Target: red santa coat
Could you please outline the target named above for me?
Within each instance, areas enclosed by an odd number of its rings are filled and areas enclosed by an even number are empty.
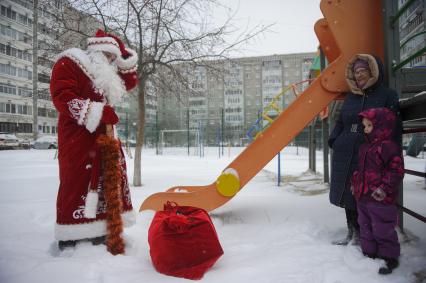
[[[135,87],[137,83],[136,65],[137,57],[135,53],[127,60],[120,58],[115,65],[108,64],[100,52],[89,52],[74,48],[65,51],[60,54],[52,70],[50,89],[53,103],[59,113],[58,124],[58,153],[60,184],[57,199],[57,219],[55,229],[55,236],[57,240],[73,240],[97,237],[106,235],[106,206],[102,186],[102,179],[99,166],[99,152],[96,146],[96,138],[101,134],[105,134],[105,125],[100,122],[104,105],[108,104],[114,106],[127,91]],[[127,180],[125,159],[122,152],[120,160],[122,173],[123,222],[126,226],[134,223],[134,217],[129,187]],[[86,217],[85,210],[88,210],[86,199],[90,189],[98,191],[92,218]]]

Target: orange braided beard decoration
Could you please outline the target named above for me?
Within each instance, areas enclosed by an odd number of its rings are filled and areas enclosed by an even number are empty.
[[[123,222],[121,217],[121,213],[123,209],[121,187],[121,170],[119,162],[120,152],[120,145],[118,140],[104,135],[102,135],[97,138],[97,143],[100,148],[103,172],[103,185],[106,203],[107,240],[106,241],[107,249],[111,254],[115,255],[124,253],[125,249],[124,239],[120,236],[123,231]]]

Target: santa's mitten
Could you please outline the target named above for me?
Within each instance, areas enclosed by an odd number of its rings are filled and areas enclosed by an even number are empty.
[[[103,109],[102,118],[101,117],[101,122],[105,124],[109,124],[114,125],[118,123],[119,119],[115,111],[111,106],[107,105],[105,105]]]
[[[85,201],[84,217],[90,219],[96,218],[96,215],[98,203],[98,193],[95,191],[90,190],[87,195]]]

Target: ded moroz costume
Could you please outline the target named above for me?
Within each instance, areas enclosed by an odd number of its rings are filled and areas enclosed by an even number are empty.
[[[106,234],[106,208],[100,162],[100,154],[96,141],[98,136],[106,133],[106,124],[117,124],[118,118],[113,107],[117,105],[126,93],[137,85],[137,52],[125,47],[119,38],[99,30],[96,35],[87,40],[87,50],[73,48],[66,50],[59,55],[52,71],[50,89],[53,103],[59,113],[58,124],[58,152],[60,184],[57,199],[57,216],[55,230],[55,237],[59,242],[59,249],[68,243],[75,245],[75,240],[88,239],[103,239]],[[123,153],[121,150],[120,162],[121,174],[122,218],[126,226],[134,222],[132,203],[126,173],[126,165]],[[106,55],[115,57],[114,61],[110,62]]]

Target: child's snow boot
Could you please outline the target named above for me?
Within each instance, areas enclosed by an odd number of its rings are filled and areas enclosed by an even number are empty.
[[[379,269],[378,273],[384,275],[392,273],[393,269],[397,268],[399,266],[399,262],[398,259],[388,258],[382,258],[385,260],[386,266],[382,267]]]
[[[367,257],[372,259],[376,259],[377,257],[377,255],[375,254],[371,254],[364,252],[363,251],[363,255]]]

